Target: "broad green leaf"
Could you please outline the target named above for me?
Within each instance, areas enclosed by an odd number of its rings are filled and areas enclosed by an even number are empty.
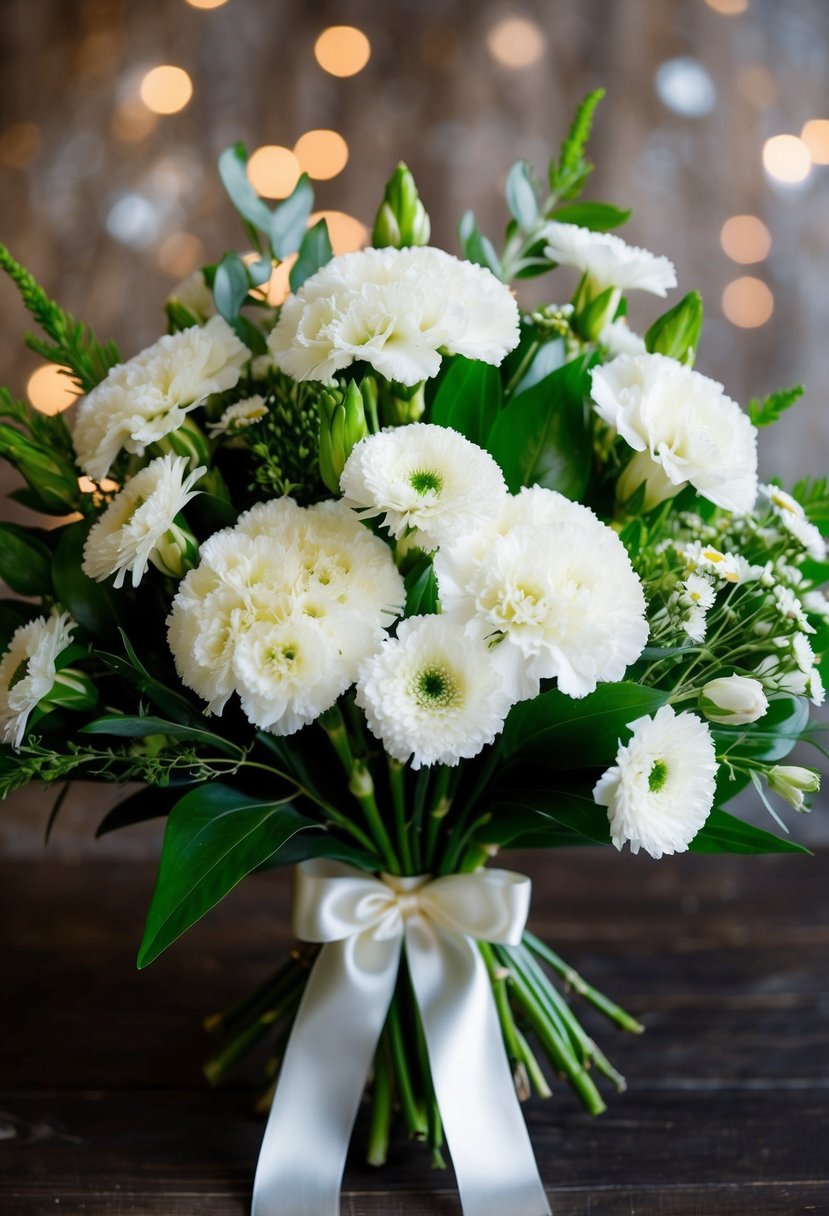
[[[81,727],[81,733],[129,738],[145,738],[151,735],[163,735],[171,739],[184,740],[218,749],[227,754],[239,754],[239,748],[223,738],[207,730],[180,724],[152,716],[133,716],[112,714],[103,716]]]
[[[622,225],[627,221],[632,213],[629,209],[622,209],[610,204],[602,202],[583,201],[575,203],[569,203],[555,208],[550,217],[553,221],[569,223],[595,231],[607,231]]]
[[[436,578],[431,557],[425,557],[408,572],[405,578],[406,600],[405,617],[432,614],[436,612],[438,599]]]
[[[552,373],[564,366],[566,357],[566,347],[563,339],[557,337],[546,341],[539,345],[534,354],[527,362],[526,368],[512,392],[513,399],[532,388]]]
[[[768,711],[761,719],[747,726],[728,727],[718,725],[711,728],[718,755],[735,760],[746,758],[775,764],[787,756],[801,737],[809,722],[809,704],[805,697],[796,697],[783,694],[770,698]]]
[[[614,761],[620,741],[626,742],[629,735],[628,724],[641,716],[651,716],[667,701],[667,692],[632,683],[602,684],[591,694],[577,701],[555,689],[542,693],[533,700],[521,702],[509,712],[499,746],[503,755],[521,760],[534,759],[548,762],[551,769],[569,769],[608,765]]]
[[[271,209],[254,189],[247,175],[247,152],[244,144],[239,143],[223,151],[218,160],[219,176],[232,203],[241,216],[263,232],[268,233],[273,214]]]
[[[475,217],[471,211],[467,211],[462,217],[459,224],[459,236],[462,249],[467,259],[492,271],[497,277],[501,278],[501,267],[500,260],[496,251],[490,240],[479,231]]]
[[[505,192],[507,204],[512,215],[522,230],[529,231],[535,224],[539,217],[539,212],[536,189],[528,163],[522,159],[513,164],[508,172],[505,185]]]
[[[313,205],[314,197],[308,174],[302,173],[293,191],[276,209],[272,215],[268,230],[273,251],[278,260],[284,260],[299,249],[302,244]]]
[[[320,858],[345,862],[365,871],[376,873],[381,864],[376,855],[347,844],[323,829],[314,828],[297,833],[281,847],[279,851],[266,860],[260,868],[267,869],[295,865],[306,860]]]
[[[502,393],[498,369],[488,364],[457,356],[442,381],[431,407],[430,422],[457,430],[472,442],[484,448],[500,410]]]
[[[245,876],[279,851],[283,844],[299,831],[315,825],[286,802],[264,802],[250,798],[222,784],[214,783],[191,790],[172,807],[166,828],[159,871],[138,956],[138,968],[148,964],[232,890]]]
[[[609,824],[606,809],[596,804],[589,793],[570,790],[521,790],[489,807],[493,818],[475,834],[480,843],[500,844],[505,847],[523,847],[526,840],[549,833],[558,840],[565,832],[577,837],[572,844],[610,844]]]
[[[503,470],[509,490],[515,494],[521,487],[537,484],[555,490],[573,499],[579,499],[587,485],[592,461],[592,438],[586,423],[584,401],[589,388],[587,372],[589,359],[579,358],[558,369],[513,400],[501,411],[492,430],[487,447]]]
[[[82,520],[62,528],[52,563],[52,580],[56,597],[60,603],[88,633],[99,639],[111,639],[116,636],[118,614],[115,596],[109,587],[90,578],[82,571],[83,551],[92,520]]]
[[[213,292],[216,309],[229,324],[235,327],[241,309],[247,297],[250,281],[247,268],[241,258],[233,252],[224,254],[216,269]]]
[[[26,596],[41,597],[50,594],[52,585],[51,574],[51,553],[46,545],[25,528],[4,522],[0,527],[0,576],[15,593]]]
[[[193,782],[187,782],[183,784],[172,784],[162,787],[153,785],[144,787],[120,802],[107,813],[95,832],[95,837],[99,838],[117,830],[154,819],[166,817],[181,798],[183,791]]]
[[[326,221],[322,219],[305,233],[300,246],[297,260],[291,269],[289,277],[291,292],[297,292],[304,282],[330,261],[333,253]]]
[[[703,827],[689,845],[689,852],[708,853],[766,854],[773,853],[807,853],[811,852],[795,842],[749,824],[721,809],[714,807]]]

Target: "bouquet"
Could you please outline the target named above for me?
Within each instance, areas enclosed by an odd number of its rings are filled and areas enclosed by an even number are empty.
[[[610,845],[636,853],[796,851],[782,812],[807,810],[819,773],[783,762],[798,739],[810,739],[809,704],[821,704],[828,642],[827,481],[758,484],[756,440],[803,392],[795,387],[740,406],[694,366],[703,318],[700,296],[690,292],[639,336],[626,323],[626,293],[664,294],[677,284],[673,264],[610,233],[629,213],[580,196],[592,168],[584,152],[600,91],[585,99],[543,183],[523,160],[505,178],[509,220],[500,252],[468,212],[459,223],[463,260],[429,245],[429,218],[405,165],[390,177],[367,249],[334,257],[324,220],[309,226],[313,197],[307,177],[276,207],[252,190],[242,145],[225,151],[218,168],[253,252],[229,252],[182,284],[166,304],[168,333],[127,361],[57,306],[4,248],[0,258],[45,336],[27,339],[33,350],[62,367],[81,393],[72,426],[1,393],[0,452],[26,483],[11,496],[55,526],[0,524],[0,574],[18,598],[0,602],[0,791],[36,780],[142,782],[100,825],[100,833],[167,815],[159,872],[137,961],[145,967],[252,871],[294,865],[296,950],[258,990],[208,1022],[221,1040],[205,1071],[216,1082],[249,1050],[266,1041],[269,1119],[253,1192],[255,1216],[334,1213],[353,1120],[368,1083],[370,1162],[382,1165],[396,1115],[441,1166],[445,1136],[467,1216],[541,1216],[548,1208],[517,1099],[550,1093],[549,1075],[565,1076],[591,1113],[605,1109],[599,1084],[625,1082],[580,1023],[571,992],[629,1032],[642,1027],[526,929],[529,880],[490,864],[501,849]],[[571,300],[522,312],[510,284],[568,266],[580,273]],[[768,831],[725,808],[747,786],[768,809]],[[276,266],[289,273],[290,293],[277,304],[268,286]]]

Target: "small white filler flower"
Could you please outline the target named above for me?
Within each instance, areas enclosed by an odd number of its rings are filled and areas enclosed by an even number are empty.
[[[610,233],[593,231],[577,225],[554,221],[546,225],[543,232],[546,242],[545,255],[557,263],[575,267],[587,275],[591,282],[592,294],[597,295],[608,288],[616,288],[625,291],[636,289],[664,297],[667,290],[677,285],[675,268],[667,257],[655,255],[647,250],[629,245],[621,238]]]
[[[676,713],[671,706],[662,706],[652,718],[642,717],[629,724],[633,734],[629,743],[620,747],[614,765],[605,772],[594,787],[593,796],[596,803],[607,807],[613,845],[620,850],[627,840],[634,855],[642,848],[653,857],[685,851],[707,819],[713,805],[717,768],[714,745],[707,725],[691,712]]]
[[[663,355],[646,354],[635,356],[622,355],[592,371],[592,393],[598,415],[632,447],[636,453],[622,474],[617,489],[621,499],[629,498],[643,482],[646,486],[644,508],[649,508],[670,497],[690,482],[706,499],[727,510],[746,514],[752,509],[757,493],[756,429],[738,404],[724,394],[722,385]]]
[[[38,618],[17,628],[0,663],[0,739],[18,750],[23,739],[30,714],[42,699],[52,691],[56,678],[56,659],[69,646],[76,624],[67,612],[54,616]]]
[[[122,448],[141,457],[149,444],[159,441],[183,424],[188,413],[209,395],[233,388],[238,381],[242,367],[250,358],[250,352],[222,317],[214,316],[205,324],[167,335],[126,363],[112,367],[106,378],[79,403],[73,438],[78,464],[92,480],[102,481]]]
[[[387,379],[410,387],[438,374],[443,353],[456,354],[498,365],[519,340],[518,311],[512,292],[485,268],[460,260],[437,248],[423,247],[368,249],[338,256],[309,278],[283,305],[280,318],[267,342],[276,366],[296,380],[328,381],[356,361],[365,361]]]
[[[409,533],[413,543],[429,551],[454,540],[496,515],[507,493],[502,471],[491,455],[452,429],[433,424],[415,423],[367,436],[352,449],[340,479],[344,502],[363,519],[381,515],[383,525],[398,539]]]
[[[233,436],[259,421],[267,415],[268,409],[264,399],[260,394],[256,394],[232,404],[225,409],[218,421],[208,424],[207,429],[211,438],[216,438],[223,435]]]
[[[438,763],[453,766],[462,759],[474,757],[500,733],[511,704],[499,671],[482,641],[442,616],[430,615],[410,618],[398,624],[397,639],[386,639],[381,650],[361,664],[357,686],[357,703],[364,709],[369,727],[391,756],[404,763],[410,758],[413,769]]]
[[[176,517],[199,492],[193,488],[207,470],[203,465],[186,474],[189,458],[170,454],[154,460],[126,483],[91,529],[85,543],[82,568],[89,577],[101,582],[115,574],[114,587],[120,588],[129,572],[133,588],[139,585],[150,562],[165,574],[180,578],[194,562],[198,547],[192,535]]]
[[[760,485],[760,491],[769,502],[775,514],[783,526],[799,543],[814,560],[825,561],[827,548],[826,542],[816,525],[809,521],[801,504],[775,484]]]

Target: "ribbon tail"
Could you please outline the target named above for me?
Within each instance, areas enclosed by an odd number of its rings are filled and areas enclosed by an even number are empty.
[[[253,1191],[252,1216],[339,1216],[340,1190],[351,1133],[367,1077],[394,990],[399,963],[401,936],[382,941],[369,940],[367,935],[362,935],[324,945],[308,980],[285,1053],[259,1157]]]
[[[445,931],[421,918],[410,918],[405,935],[408,966],[423,1025],[435,1091],[457,1179],[464,1216],[549,1216],[550,1211],[516,1093],[504,1047],[488,974],[475,942],[470,938]]]

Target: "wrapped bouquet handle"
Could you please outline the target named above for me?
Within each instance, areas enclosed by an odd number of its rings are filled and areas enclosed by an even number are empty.
[[[365,1083],[395,987],[403,944],[425,1035],[435,1090],[458,1182],[464,1216],[548,1216],[549,1209],[507,1061],[488,975],[474,939],[510,944],[520,943],[529,908],[530,880],[518,874],[495,869],[443,877],[372,877],[342,863],[321,860],[302,863],[297,869],[293,928],[300,939],[324,944],[307,983],[284,1058],[256,1172],[251,1216],[337,1216],[348,1144]]]

